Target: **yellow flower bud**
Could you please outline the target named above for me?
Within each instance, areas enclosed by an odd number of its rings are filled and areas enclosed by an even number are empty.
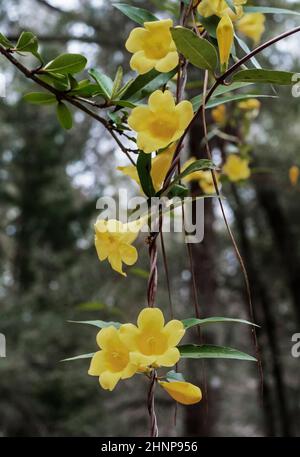
[[[219,106],[212,110],[212,117],[214,122],[220,125],[224,125],[226,122],[226,117],[227,119],[226,112],[226,108],[224,104],[223,105],[219,105]]]
[[[228,63],[234,38],[234,28],[230,17],[227,15],[223,16],[218,25],[217,30],[217,37],[219,50],[221,70],[225,72],[228,67]]]
[[[167,391],[167,392],[173,399],[179,403],[186,405],[191,405],[200,402],[202,398],[202,393],[199,387],[187,382],[176,381],[172,382],[164,382],[160,381],[159,383],[162,388]]]
[[[242,109],[240,110],[248,111],[259,110],[261,106],[261,102],[259,100],[252,98],[254,99],[249,99],[238,103],[238,108]]]
[[[299,167],[297,166],[292,166],[289,170],[289,178],[292,186],[296,186],[298,182],[300,173]]]

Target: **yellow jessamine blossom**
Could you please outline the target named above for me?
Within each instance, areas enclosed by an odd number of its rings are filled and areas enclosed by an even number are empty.
[[[183,324],[178,320],[171,320],[166,325],[162,311],[157,308],[145,308],[140,313],[137,320],[137,326],[130,324],[125,324],[120,327],[120,337],[123,342],[129,349],[131,362],[139,366],[139,370],[149,366],[157,367],[161,366],[170,367],[176,364],[181,356],[176,346],[184,336],[185,332]]]
[[[213,109],[211,113],[212,114],[212,118],[214,122],[220,125],[224,125],[226,122],[227,117],[226,114],[226,106],[223,104],[222,104]]]
[[[216,30],[219,52],[221,69],[223,71],[227,69],[231,51],[234,39],[234,29],[232,21],[229,16],[230,15],[226,15],[221,18]]]
[[[261,102],[258,100],[254,98],[252,98],[238,103],[238,108],[243,109],[241,110],[248,111],[259,110],[261,106]]]
[[[261,13],[249,13],[240,18],[236,25],[237,31],[253,40],[254,44],[258,44],[260,41],[263,34],[265,30],[265,15]]]
[[[230,154],[232,155],[229,155],[224,166],[223,167],[223,171],[228,177],[230,181],[235,182],[242,180],[248,179],[250,177],[251,173],[249,166],[249,161],[246,159],[244,159],[235,154]]]
[[[152,160],[151,168],[151,172],[150,172],[154,188],[157,193],[161,188],[172,161],[176,146],[177,145],[172,145],[172,146],[154,157]],[[118,171],[119,170],[132,179],[140,186],[140,182],[136,166],[131,165],[123,167],[118,167]]]
[[[128,265],[132,265],[137,261],[138,255],[136,248],[131,245],[136,239],[143,224],[142,220],[131,222],[127,224],[123,224],[122,222],[115,220],[110,220],[108,221],[99,219],[95,225],[95,245],[97,252],[100,261],[108,260],[112,268],[119,273],[126,276],[122,269],[122,262]]]
[[[128,119],[128,124],[133,130],[137,132],[137,144],[138,148],[146,153],[149,153],[166,147],[181,137],[191,121],[193,117],[193,110],[191,102],[187,101],[183,101],[176,105],[172,93],[168,90],[164,92],[157,90],[149,96],[148,106],[139,106],[133,109]]]
[[[199,186],[205,194],[211,194],[215,193],[215,188],[211,171],[210,170],[202,171],[204,170],[200,170],[192,173],[182,179],[183,182],[188,183],[192,181],[198,181]],[[182,167],[181,172],[183,171],[195,162],[196,158],[195,157],[191,157],[188,161],[186,161]],[[218,185],[219,183],[219,174],[215,172],[215,175],[216,179]]]
[[[289,178],[292,186],[296,186],[298,182],[300,173],[299,167],[297,166],[292,166],[289,170]]]
[[[160,381],[159,383],[162,388],[167,391],[167,392],[173,399],[179,403],[186,405],[190,405],[195,404],[201,401],[202,397],[202,393],[199,387],[187,382],[176,381],[172,382],[164,382]]]
[[[228,14],[230,18],[234,21],[240,18],[243,14],[243,9],[242,5],[246,4],[248,0],[234,0],[235,12],[230,8],[225,0],[202,0],[198,7],[199,14],[206,18],[215,15],[221,17]]]
[[[127,50],[133,54],[130,63],[131,68],[140,74],[144,74],[154,68],[158,71],[163,73],[168,72],[175,68],[178,65],[179,59],[178,53],[169,28],[173,27],[173,21],[170,19],[163,20],[144,23],[144,28],[139,27],[132,30],[125,45]]]
[[[129,352],[120,339],[119,332],[115,327],[111,326],[100,330],[97,336],[97,343],[101,350],[95,353],[92,359],[88,373],[93,376],[99,376],[99,381],[102,388],[108,390],[112,391],[120,379],[126,379],[131,377],[137,372],[137,366],[130,361]]]

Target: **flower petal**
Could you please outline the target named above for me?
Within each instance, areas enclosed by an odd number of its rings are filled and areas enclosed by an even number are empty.
[[[139,352],[130,352],[130,359],[131,363],[135,364],[138,368],[144,368],[151,365],[155,362],[156,358],[155,356],[148,356],[144,355]]]
[[[173,20],[171,19],[163,19],[165,20],[153,21],[149,22],[145,22],[144,25],[145,29],[151,31],[156,30],[160,28],[169,28],[173,27]]]
[[[175,382],[159,382],[160,386],[166,390],[171,397],[178,402],[185,405],[190,405],[198,403],[202,398],[202,393],[199,387],[187,382],[173,381]]]
[[[151,153],[168,145],[168,142],[166,145],[166,141],[162,140],[161,139],[152,137],[152,136],[145,132],[142,132],[138,134],[137,139],[137,147],[145,153]]]
[[[165,326],[163,330],[163,333],[167,335],[168,339],[168,345],[171,346],[176,346],[180,341],[183,337],[185,333],[185,330],[182,322],[178,320],[170,320]]]
[[[131,53],[135,53],[143,49],[143,42],[148,33],[145,29],[141,27],[137,27],[132,30],[125,44],[126,49]]]
[[[98,376],[106,370],[106,366],[105,359],[103,351],[97,351],[92,358],[88,372],[89,375],[94,376]]]
[[[112,391],[115,387],[118,382],[121,378],[121,377],[120,373],[113,373],[109,371],[106,371],[100,375],[99,380],[100,384],[103,389]]]
[[[96,339],[98,346],[103,349],[107,349],[111,350],[112,348],[116,348],[120,347],[121,344],[119,336],[118,331],[115,327],[111,326],[109,326],[109,327],[101,329],[98,333]]]
[[[138,254],[136,248],[133,246],[123,243],[120,247],[120,253],[122,261],[123,262],[127,265],[131,265],[135,264],[138,258]]]
[[[193,117],[194,116],[192,103],[188,101],[182,101],[176,106],[175,110],[178,116],[179,120],[179,127],[181,130],[185,130],[188,126],[191,121],[192,121]]]
[[[165,57],[157,61],[155,68],[158,71],[163,73],[167,73],[174,69],[178,64],[179,62],[179,56],[177,51],[172,51],[174,52],[169,52]]]
[[[160,90],[156,90],[150,95],[148,103],[149,107],[152,112],[161,111],[173,111],[175,108],[175,102],[174,98],[172,94],[169,90],[167,90],[163,92]]]
[[[146,57],[145,52],[141,50],[141,51],[136,52],[132,57],[130,61],[130,67],[134,70],[138,72],[140,74],[144,74],[150,71],[155,65],[155,60],[150,59]]]
[[[118,250],[117,252],[110,252],[109,257],[108,255],[108,260],[113,270],[114,270],[124,276],[126,276],[126,273],[123,272],[122,267],[122,260],[120,254]]]
[[[145,308],[140,312],[137,320],[138,328],[142,330],[142,331],[146,330],[151,329],[153,332],[162,330],[164,325],[164,317],[162,311],[158,308]]]
[[[151,121],[152,115],[151,111],[150,110],[147,106],[140,106],[133,109],[128,119],[128,124],[131,128],[137,132],[145,130],[148,126],[149,122]]]
[[[173,366],[178,362],[180,358],[180,354],[178,349],[176,348],[171,348],[166,351],[163,355],[157,357],[156,360],[156,364],[159,366],[169,367]]]
[[[104,237],[98,236],[96,234],[95,239],[95,245],[97,253],[98,256],[100,261],[102,261],[106,259],[108,257],[109,253],[109,244],[106,242]]]
[[[130,363],[129,362],[127,366],[122,372],[121,380],[122,379],[126,379],[130,378],[136,373],[138,369],[137,365]]]
[[[123,344],[125,344],[129,351],[133,351],[137,349],[137,336],[139,335],[139,331],[138,329],[135,325],[131,324],[125,324],[120,327],[119,332],[120,339]]]

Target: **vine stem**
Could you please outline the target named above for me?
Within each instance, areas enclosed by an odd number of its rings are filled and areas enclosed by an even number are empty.
[[[158,430],[157,419],[155,409],[155,390],[157,383],[157,375],[156,370],[152,370],[150,381],[150,386],[148,394],[148,410],[150,418],[150,436],[153,437],[158,437]]]

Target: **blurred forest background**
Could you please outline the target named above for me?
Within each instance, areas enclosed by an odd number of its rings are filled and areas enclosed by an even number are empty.
[[[22,100],[23,93],[37,89],[1,58],[0,71],[5,74],[7,95],[0,100],[0,301],[1,307],[0,330],[7,338],[7,358],[0,359],[0,436],[116,436],[145,435],[149,432],[145,399],[148,386],[139,377],[120,383],[112,393],[100,389],[96,378],[87,375],[88,361],[82,360],[71,363],[60,363],[60,359],[95,350],[96,328],[67,323],[67,320],[134,320],[139,310],[145,305],[148,263],[147,249],[142,235],[138,241],[139,261],[125,279],[98,261],[93,244],[93,224],[97,216],[96,201],[102,195],[116,195],[121,184],[136,192],[129,180],[114,170],[124,159],[104,130],[79,112],[75,112],[75,127],[67,134],[58,125],[53,108],[30,106]],[[255,158],[255,168],[265,169],[265,173],[255,173],[245,185],[235,186],[228,183],[223,186],[229,220],[239,242],[251,280],[256,320],[261,327],[258,333],[264,372],[264,398],[260,398],[260,381],[255,364],[235,361],[206,361],[207,400],[193,407],[178,407],[178,420],[175,428],[173,402],[162,392],[158,392],[158,413],[161,436],[300,436],[300,360],[291,357],[292,335],[300,329],[300,185],[292,188],[287,175],[291,165],[300,165],[299,98],[292,98],[290,87],[276,89],[280,99],[264,99],[259,117],[254,122],[248,138]],[[89,67],[98,67],[112,76],[120,63],[129,75],[129,55],[124,48],[125,39],[135,24],[111,7],[111,1],[91,0],[0,0],[0,31],[13,40],[24,30],[31,30],[39,37],[43,54],[48,60],[62,52],[82,52],[89,58]],[[199,297],[203,316],[249,317],[243,278],[216,202],[206,201],[206,231],[204,243],[193,247]],[[173,299],[178,317],[192,316],[191,277],[186,247],[181,240],[170,234],[166,239]],[[295,35],[264,52],[259,61],[264,66],[300,72],[299,36]],[[251,331],[241,325],[213,326],[203,334],[205,341],[235,347],[254,354]],[[297,16],[268,16],[264,40],[299,24]],[[192,360],[186,365],[187,379],[204,387],[202,364]],[[158,302],[168,316],[168,297],[163,266],[160,261]],[[300,1],[247,1],[251,4],[300,9]],[[190,154],[201,154],[201,124],[190,137]],[[130,1],[154,12],[163,5],[173,1]],[[214,143],[214,154],[219,155],[218,145]]]

